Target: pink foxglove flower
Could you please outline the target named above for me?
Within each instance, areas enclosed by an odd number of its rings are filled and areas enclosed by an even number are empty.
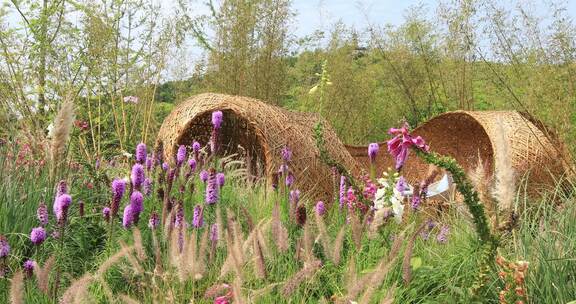
[[[424,140],[419,136],[414,138],[408,131],[409,127],[407,123],[405,123],[402,128],[398,129],[394,128],[391,128],[388,133],[395,136],[387,142],[388,152],[395,158],[396,164],[396,169],[399,170],[404,164],[407,158],[411,147],[415,147],[425,152],[429,152],[429,146],[425,144]]]

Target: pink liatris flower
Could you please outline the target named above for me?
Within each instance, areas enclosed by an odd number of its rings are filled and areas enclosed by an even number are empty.
[[[395,187],[398,192],[402,193],[407,189],[408,185],[404,177],[402,176],[400,176],[396,183],[396,185]]]
[[[139,218],[140,214],[143,210],[143,196],[139,191],[135,191],[131,194],[130,199],[131,211],[133,215],[133,220],[136,225],[139,221]]]
[[[223,121],[223,113],[220,111],[214,111],[212,114],[212,123],[214,128],[216,129],[220,129]]]
[[[143,164],[146,162],[147,158],[147,149],[146,144],[142,143],[139,143],[136,148],[135,158],[137,163]]]
[[[160,222],[160,220],[158,214],[154,211],[151,215],[148,223],[148,227],[153,230],[154,230],[159,226]]]
[[[27,279],[28,279],[32,278],[33,272],[37,265],[35,261],[29,259],[25,261],[23,265],[25,275]]]
[[[287,174],[285,180],[285,184],[287,187],[291,187],[293,184],[295,179],[293,174],[291,172]]]
[[[170,168],[169,164],[164,162],[163,164],[162,162],[162,170],[164,171],[168,171]]]
[[[323,216],[324,215],[326,211],[324,202],[322,201],[318,201],[315,208],[317,214],[321,216]]]
[[[193,219],[192,223],[193,227],[198,228],[202,227],[203,225],[203,210],[201,206],[197,205],[194,208],[193,215]]]
[[[150,178],[145,178],[144,183],[143,181],[142,189],[145,195],[148,196],[151,194],[152,188],[152,182]]]
[[[208,171],[204,170],[202,170],[199,175],[200,178],[202,182],[206,183],[209,177],[209,175]]]
[[[154,161],[154,157],[152,156],[147,156],[146,159],[145,163],[146,167],[147,172],[148,171],[151,171],[152,167],[153,169]]]
[[[110,220],[111,210],[109,207],[104,207],[102,211],[103,216],[106,222],[108,222]]]
[[[174,221],[174,227],[178,228],[182,227],[183,229],[184,225],[184,210],[182,202],[177,205],[176,213]]]
[[[419,207],[421,202],[421,198],[419,194],[417,193],[416,193],[412,196],[411,203],[411,207],[415,210],[417,210]]]
[[[144,167],[140,164],[136,163],[132,168],[131,177],[132,184],[135,189],[140,190],[144,181],[145,177]]]
[[[429,146],[425,144],[424,140],[419,136],[415,137],[415,138],[410,135],[408,131],[409,127],[407,123],[405,123],[402,128],[398,129],[394,128],[391,128],[388,133],[396,136],[387,142],[388,152],[395,158],[396,164],[396,169],[399,170],[404,164],[408,156],[409,150],[411,147],[415,147],[425,152],[429,152]]]
[[[295,206],[297,206],[300,199],[300,191],[296,189],[297,190],[291,190],[289,194],[289,199],[291,203]]]
[[[207,183],[206,190],[206,195],[205,200],[206,204],[214,204],[218,201],[219,197],[219,188],[216,176],[216,171],[212,168],[210,171]]]
[[[31,240],[34,245],[39,245],[43,243],[45,241],[46,237],[46,232],[43,227],[35,227],[37,228],[33,228],[31,232],[30,237]]]
[[[378,143],[370,143],[368,147],[368,156],[370,160],[371,163],[374,163],[379,150],[379,146]]]
[[[181,167],[184,162],[186,158],[187,154],[186,146],[184,145],[180,145],[177,152],[176,157],[176,165],[179,167]]]
[[[131,227],[133,225],[134,221],[134,214],[132,210],[132,204],[128,204],[125,208],[123,214],[123,227],[127,229]]]
[[[225,174],[223,173],[217,173],[216,177],[218,185],[220,186],[218,187],[222,187],[224,185],[225,181]]]
[[[198,141],[194,141],[192,145],[192,149],[194,153],[198,153],[200,151],[201,147],[200,143]]]
[[[10,252],[11,248],[5,236],[1,235],[0,236],[0,258],[3,258],[8,256]]]
[[[39,206],[37,210],[37,217],[39,221],[42,226],[46,226],[48,223],[48,213],[47,206],[42,202]]]
[[[60,181],[59,182],[57,186],[55,198],[56,196],[56,198],[63,194],[67,194],[68,192],[68,187],[66,181],[62,180]]]
[[[54,212],[59,223],[62,224],[66,222],[67,213],[68,209],[72,202],[72,200],[71,196],[67,194],[63,194],[58,197],[54,205]]]
[[[118,212],[119,206],[120,203],[124,194],[126,188],[126,184],[124,180],[122,179],[114,179],[111,184],[112,192],[111,214],[112,217],[115,217]]]
[[[290,147],[286,146],[282,149],[281,154],[282,158],[285,163],[289,162],[290,161],[292,156],[292,151],[288,148]]]
[[[188,161],[188,165],[190,169],[190,172],[194,172],[197,166],[197,162],[194,158],[190,158]]]

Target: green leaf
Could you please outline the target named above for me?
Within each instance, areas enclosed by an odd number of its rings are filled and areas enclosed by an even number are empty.
[[[412,257],[410,261],[410,264],[413,270],[415,270],[421,267],[422,265],[422,259],[419,257]]]

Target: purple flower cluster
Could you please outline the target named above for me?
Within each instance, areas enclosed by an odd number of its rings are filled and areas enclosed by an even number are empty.
[[[177,167],[181,167],[185,160],[187,155],[187,150],[185,145],[180,145],[177,151],[176,158],[176,163]]]
[[[131,176],[132,185],[135,189],[140,190],[144,181],[145,177],[144,167],[141,164],[137,163],[132,167]]]
[[[212,114],[212,124],[215,129],[220,129],[223,121],[223,113],[220,111],[214,111]]]
[[[126,188],[126,182],[122,179],[114,179],[111,184],[112,192],[112,202],[110,208],[111,206],[111,216],[113,217],[117,215],[118,209]]]
[[[379,151],[379,147],[378,143],[370,143],[368,147],[368,156],[369,158],[371,163],[374,163],[376,159],[376,157]]]
[[[61,224],[65,223],[68,209],[72,202],[72,199],[70,195],[66,194],[61,194],[63,195],[58,196],[55,201],[53,210],[58,221]]]
[[[436,238],[439,243],[443,244],[447,243],[448,239],[448,236],[450,232],[450,230],[449,226],[445,225],[443,225],[440,230]]]
[[[43,227],[35,227],[37,228],[33,228],[31,232],[30,237],[31,240],[34,245],[39,245],[43,243],[45,241],[46,237],[46,232]]]
[[[144,164],[147,160],[147,149],[146,144],[142,143],[139,143],[136,148],[136,154],[135,152],[136,162],[140,164]]]
[[[219,130],[220,130],[223,119],[223,113],[220,111],[216,111],[212,113],[212,121],[213,127],[210,140],[210,145],[212,154],[217,154],[217,153],[219,149]]]
[[[198,228],[202,227],[204,222],[203,221],[203,209],[200,205],[196,205],[194,208],[193,215],[193,219],[192,223],[193,227]]]
[[[288,146],[284,146],[284,147],[281,151],[281,155],[283,160],[285,163],[290,162],[290,161],[292,157],[292,152]]]
[[[339,207],[341,210],[343,206],[346,202],[346,189],[347,187],[346,182],[346,178],[343,174],[340,178],[339,195]]]
[[[125,207],[123,215],[123,224],[124,228],[130,228],[133,224],[137,224],[139,220],[140,215],[143,210],[143,195],[139,191],[135,190],[130,197],[130,203]]]
[[[110,220],[111,210],[109,207],[104,207],[102,211],[103,216],[105,220],[105,221],[109,221]]]
[[[425,152],[429,152],[429,147],[420,136],[414,138],[408,131],[409,127],[407,123],[405,123],[400,129],[392,128],[388,131],[388,134],[396,136],[387,142],[388,152],[395,158],[396,164],[396,170],[400,170],[400,169],[404,164],[407,158],[411,147],[415,147]]]
[[[206,204],[215,204],[219,199],[219,187],[217,179],[217,175],[213,167],[210,171],[207,182],[206,190],[205,199]]]
[[[325,205],[323,201],[318,201],[315,208],[317,214],[321,216],[323,216],[325,214],[326,210]]]
[[[216,177],[217,181],[219,187],[222,187],[224,185],[225,181],[225,174],[223,173],[217,173]]]
[[[10,252],[11,248],[5,236],[1,235],[0,236],[0,258],[3,258],[8,256]]]
[[[148,227],[153,230],[154,230],[159,226],[160,222],[160,220],[158,214],[154,211],[151,215],[148,223]]]
[[[209,172],[205,170],[202,170],[199,175],[200,178],[202,182],[206,183],[209,177]]]
[[[37,209],[37,217],[39,221],[42,226],[46,226],[48,223],[48,210],[46,205],[42,202]]]
[[[34,270],[37,266],[37,263],[34,261],[29,259],[25,261],[23,265],[24,271],[26,278],[30,279],[32,277]]]

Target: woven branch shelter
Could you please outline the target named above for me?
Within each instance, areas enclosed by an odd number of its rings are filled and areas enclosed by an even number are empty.
[[[446,113],[435,117],[414,130],[412,134],[422,136],[430,146],[431,150],[443,155],[453,156],[462,167],[468,172],[475,169],[478,164],[479,156],[486,166],[486,174],[490,177],[497,169],[495,163],[496,157],[505,157],[505,162],[510,162],[517,178],[527,177],[528,192],[534,194],[545,188],[554,186],[558,178],[572,175],[572,162],[569,154],[555,133],[539,121],[528,115],[517,111],[456,111]],[[404,167],[404,174],[410,182],[418,182],[426,176],[428,166],[415,157],[410,157]],[[366,146],[345,146],[353,157],[367,170],[369,164]],[[380,152],[377,158],[377,167],[381,171],[394,166],[394,161],[388,153]],[[507,142],[506,148],[498,144],[498,137],[503,131]],[[382,151],[386,149],[386,143],[380,143]]]
[[[313,135],[313,127],[319,122],[323,123],[327,150],[333,158],[354,172],[359,172],[359,166],[355,159],[351,156],[328,123],[317,114],[293,112],[274,106],[252,98],[219,94],[206,93],[194,96],[179,104],[164,121],[157,136],[156,146],[162,146],[165,159],[173,160],[179,145],[191,145],[194,139],[205,145],[209,141],[211,130],[211,112],[218,110],[222,111],[224,118],[221,131],[221,148],[219,152],[224,155],[237,153],[250,155],[247,166],[253,175],[265,175],[270,182],[282,163],[281,151],[287,145],[292,151],[292,159],[289,166],[296,178],[295,187],[314,199],[329,199],[333,194],[334,184],[332,171],[319,158],[319,154]],[[258,167],[263,168],[264,172],[257,172]]]

